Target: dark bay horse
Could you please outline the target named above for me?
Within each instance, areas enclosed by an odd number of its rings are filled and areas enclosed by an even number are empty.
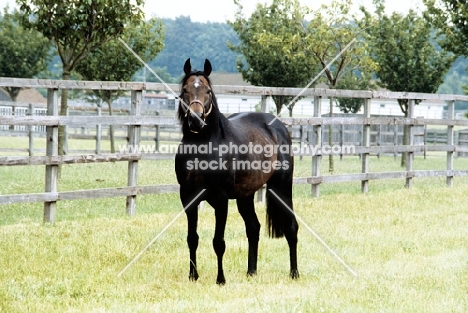
[[[217,284],[225,284],[222,259],[226,247],[224,237],[229,199],[236,199],[238,210],[244,221],[248,240],[248,266],[247,275],[255,275],[257,270],[257,261],[260,226],[254,207],[254,193],[266,183],[267,189],[267,223],[270,237],[280,238],[284,236],[288,242],[290,255],[290,276],[296,279],[299,275],[297,264],[297,239],[298,225],[292,209],[293,156],[290,152],[291,141],[287,128],[271,114],[263,113],[239,113],[226,118],[219,110],[209,77],[212,70],[210,60],[205,60],[204,71],[193,71],[189,58],[184,65],[185,75],[181,83],[182,90],[179,101],[178,117],[182,125],[183,136],[175,161],[175,169],[180,189],[180,198],[188,219],[188,232],[187,241],[190,253],[190,267],[189,278],[196,281],[199,276],[197,269],[196,254],[199,238],[197,232],[198,204],[205,199],[214,209],[216,223],[213,242],[213,247],[217,257],[218,265]]]

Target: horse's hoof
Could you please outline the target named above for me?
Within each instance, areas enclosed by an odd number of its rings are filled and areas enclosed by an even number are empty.
[[[189,276],[189,280],[194,282],[198,280],[199,276],[196,272],[195,274],[190,274]]]
[[[216,284],[220,286],[222,286],[226,284],[226,281],[224,277],[220,277],[222,278],[217,278]]]
[[[298,279],[300,275],[299,276],[299,271],[296,269],[292,270],[290,272],[290,277],[293,279]]]
[[[257,274],[256,270],[248,270],[247,272],[247,276],[250,277],[256,276]]]

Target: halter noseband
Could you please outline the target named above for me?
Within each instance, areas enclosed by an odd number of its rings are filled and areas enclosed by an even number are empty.
[[[186,113],[185,111],[185,116],[186,118],[188,114],[191,109],[190,110],[191,105],[196,103],[200,104],[203,110],[203,117],[205,120],[207,116],[211,113],[213,105],[212,100],[211,98],[210,100],[210,106],[207,112],[205,112],[205,107],[203,103],[199,100],[195,100],[191,101],[187,108]]]

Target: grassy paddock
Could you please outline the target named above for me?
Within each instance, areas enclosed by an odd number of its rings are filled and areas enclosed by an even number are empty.
[[[350,265],[360,274],[355,279],[332,257],[301,224],[299,234],[299,267],[302,278],[293,282],[288,277],[288,251],[285,239],[269,239],[263,229],[259,249],[259,274],[252,278],[246,277],[247,263],[247,242],[243,223],[232,201],[226,233],[227,250],[225,256],[226,286],[216,287],[216,260],[211,244],[214,228],[214,215],[209,205],[200,211],[199,282],[188,282],[188,255],[185,217],[181,217],[121,278],[116,276],[129,262],[181,209],[177,194],[140,196],[137,201],[137,215],[132,218],[125,217],[125,198],[58,202],[58,221],[52,225],[42,225],[42,203],[0,206],[0,312],[310,312],[466,312],[468,307],[468,213],[466,209],[468,179],[457,178],[453,188],[446,188],[444,178],[415,179],[413,189],[405,189],[403,180],[371,181],[369,195],[360,194],[360,183],[327,184],[322,186],[322,196],[318,199],[310,198],[310,186],[294,186],[294,203],[297,214],[325,240]],[[110,163],[106,164],[82,164],[65,166],[58,190],[70,190],[122,186],[126,183],[126,163]],[[43,191],[44,170],[42,166],[28,167],[0,167],[1,194]],[[175,183],[172,160],[140,163],[139,184]],[[416,157],[415,169],[443,169],[446,157],[434,153],[426,158]],[[369,163],[372,171],[400,170],[399,162],[390,157],[375,158]],[[347,157],[335,164],[337,173],[360,172],[360,160],[356,157]],[[296,177],[310,174],[310,157],[296,163]],[[467,159],[456,159],[455,169],[468,167]],[[262,223],[265,217],[264,206],[257,205],[259,218]]]

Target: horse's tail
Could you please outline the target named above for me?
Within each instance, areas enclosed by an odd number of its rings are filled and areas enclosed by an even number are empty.
[[[297,230],[298,225],[293,212],[292,193],[292,171],[282,171],[274,173],[272,178],[267,182],[266,199],[266,206],[267,224],[269,236],[275,238],[280,238],[284,236],[286,231],[290,231],[293,229]]]

